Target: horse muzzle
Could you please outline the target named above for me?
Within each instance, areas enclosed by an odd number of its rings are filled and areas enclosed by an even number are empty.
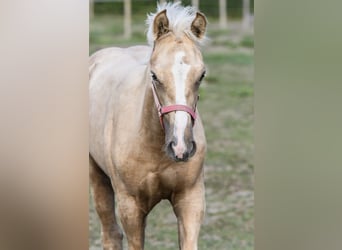
[[[192,140],[188,143],[184,143],[180,142],[179,143],[177,139],[173,137],[173,138],[174,139],[167,143],[166,152],[170,158],[177,162],[183,161],[184,162],[186,161],[196,153],[196,145],[195,141]]]

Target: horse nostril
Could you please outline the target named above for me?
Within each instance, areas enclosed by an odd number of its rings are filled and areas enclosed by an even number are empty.
[[[187,161],[189,157],[189,153],[187,152],[186,151],[183,155],[183,156],[182,160],[185,161]]]
[[[167,150],[170,152],[172,152],[172,147],[174,144],[174,142],[172,141],[168,143],[170,144],[167,145]]]
[[[190,152],[189,157],[191,157],[195,154],[197,146],[196,145],[195,141],[192,141],[190,145],[191,149],[190,147]]]
[[[169,146],[168,146],[171,151],[173,151],[173,147],[175,146],[175,142],[173,141],[172,140],[169,144]]]
[[[173,147],[175,146],[175,142],[173,141],[169,142],[169,143],[167,147],[167,151],[168,151],[170,155],[174,155],[174,152]]]

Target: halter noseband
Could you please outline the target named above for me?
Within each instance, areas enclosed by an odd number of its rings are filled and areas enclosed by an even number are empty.
[[[178,104],[171,105],[167,106],[162,106],[156,92],[155,86],[152,82],[152,91],[154,99],[155,104],[158,112],[160,123],[163,129],[164,129],[163,118],[164,115],[171,112],[176,111],[184,111],[188,113],[191,116],[192,120],[192,125],[194,126],[195,121],[197,117],[196,110],[197,102],[199,98],[199,96],[197,96],[197,98],[194,109],[186,105]]]

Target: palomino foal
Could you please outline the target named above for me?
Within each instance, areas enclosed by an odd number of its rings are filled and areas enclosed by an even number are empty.
[[[118,48],[104,49],[91,56],[90,65],[90,176],[95,206],[101,222],[103,248],[107,250],[122,249],[122,234],[115,215],[115,201],[117,204],[119,217],[128,242],[128,250],[139,250],[144,248],[144,232],[147,215],[155,205],[163,199],[169,199],[178,221],[179,241],[180,250],[196,250],[199,232],[205,209],[203,165],[206,148],[206,144],[203,126],[196,107],[200,82],[204,76],[205,70],[198,44],[203,41],[207,22],[205,16],[191,7],[183,7],[176,3],[159,6],[156,14],[151,14],[148,18],[148,40],[152,46],[137,46],[124,49]]]

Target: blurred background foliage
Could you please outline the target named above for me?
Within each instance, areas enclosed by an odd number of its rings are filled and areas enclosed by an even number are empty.
[[[114,1],[102,0],[95,0],[96,4],[94,7],[94,14],[108,14],[123,15],[123,1],[113,0]],[[155,10],[157,0],[132,0],[132,13],[139,15],[146,15],[145,14]],[[199,0],[199,10],[206,10],[205,13],[207,17],[217,17],[219,12],[219,2],[210,0]],[[243,2],[240,0],[227,0],[227,12],[229,12],[229,17],[238,19],[242,17],[242,8]],[[254,0],[250,0],[250,12],[254,14]],[[184,5],[191,5],[191,0],[183,0],[182,3]]]

